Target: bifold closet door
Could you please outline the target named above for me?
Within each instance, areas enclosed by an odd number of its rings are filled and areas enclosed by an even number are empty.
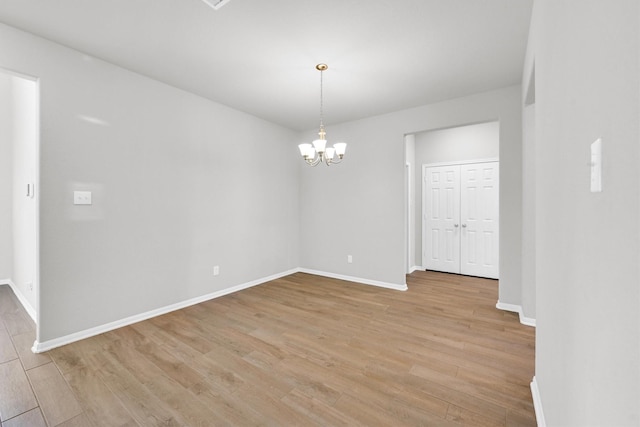
[[[423,261],[426,269],[455,273],[460,273],[460,237],[459,233],[460,197],[460,166],[427,167],[424,178],[423,195],[424,226],[423,243]]]
[[[498,217],[499,211],[499,162],[487,162],[472,164],[425,167],[424,172],[423,199],[423,265],[425,269],[491,278],[498,278],[499,223]]]
[[[461,211],[460,215],[461,227],[461,241],[460,272],[463,274],[498,279],[499,219],[499,162],[464,165],[460,165],[461,191]]]

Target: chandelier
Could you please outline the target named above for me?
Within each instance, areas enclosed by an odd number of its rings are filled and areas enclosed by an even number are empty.
[[[323,72],[329,68],[326,64],[321,63],[315,67],[320,73],[320,115],[319,138],[313,141],[312,144],[304,143],[298,146],[301,154],[305,162],[311,166],[315,166],[320,163],[324,163],[328,166],[332,164],[336,164],[341,162],[344,156],[346,149],[346,143],[342,142],[335,143],[332,147],[326,147],[327,141],[323,121]]]

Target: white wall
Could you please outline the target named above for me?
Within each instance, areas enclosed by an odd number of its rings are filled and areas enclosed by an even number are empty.
[[[546,424],[550,426],[638,426],[640,421],[640,175],[638,165],[640,161],[640,5],[637,0],[602,1],[598,0],[563,1],[539,0],[534,3],[529,62],[535,61],[536,93],[535,101],[536,187],[536,377]],[[601,193],[590,193],[590,143],[602,137],[603,173]]]
[[[36,197],[27,196],[27,185],[36,183],[37,123],[37,82],[14,76],[10,79],[12,83],[12,147],[13,157],[12,226],[13,259],[12,280],[15,286],[14,290],[26,300],[29,312],[33,313],[36,307],[37,285],[36,246]]]
[[[11,78],[8,74],[0,72],[0,282],[12,279],[13,259],[12,214],[12,202],[13,169],[12,130],[12,113]]]
[[[414,177],[416,168],[416,156],[415,152],[416,148],[416,138],[415,134],[409,134],[405,136],[405,153],[406,171],[407,175],[405,184],[407,189],[406,201],[407,211],[407,237],[407,272],[409,273],[419,266],[415,256],[416,252],[415,248],[416,242],[415,236],[416,224],[416,217],[415,212],[416,200],[420,200],[416,196],[416,186]]]
[[[536,175],[535,114],[535,104],[523,106],[523,168],[522,172],[523,182],[523,201],[522,210],[523,220],[522,243],[522,313],[525,318],[536,319],[536,200],[536,194],[535,179]]]
[[[420,220],[416,222],[414,235],[415,249],[415,259],[422,264],[422,200],[423,194],[422,165],[436,163],[447,163],[486,159],[499,159],[499,122],[489,122],[478,124],[468,125],[417,133],[416,137],[414,185],[416,202],[414,216]]]
[[[341,140],[349,143],[343,164],[330,167],[320,166],[313,168],[300,165],[301,229],[301,267],[339,274],[377,280],[397,285],[405,283],[405,173],[405,134],[466,124],[500,120],[501,191],[500,300],[506,303],[520,304],[521,188],[521,97],[519,85],[503,89],[338,125],[326,126],[329,142]],[[303,139],[310,140],[316,135],[314,130],[304,134]],[[353,264],[347,264],[347,254],[353,255]]]
[[[422,164],[464,161],[499,157],[499,122],[492,122],[460,126],[452,128],[416,133],[416,160]]]
[[[522,250],[521,303],[521,320],[525,319],[535,326],[537,283],[536,275],[537,265],[537,232],[536,228],[537,218],[537,209],[536,202],[537,198],[536,171],[539,160],[538,157],[541,153],[536,144],[536,125],[535,46],[536,41],[533,35],[534,29],[530,27],[530,31],[523,69],[522,88],[522,116],[523,120],[522,127],[523,131],[522,166]]]
[[[296,133],[15,29],[0,24],[0,67],[39,77],[41,94],[40,291],[40,317],[38,341],[43,342],[298,267],[298,162]],[[93,206],[73,206],[73,190],[92,190]],[[213,265],[220,265],[220,276],[212,276]]]

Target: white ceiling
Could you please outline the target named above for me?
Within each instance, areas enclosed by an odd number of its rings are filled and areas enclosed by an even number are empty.
[[[317,127],[319,115],[319,72],[314,68],[317,63],[326,62],[330,69],[324,73],[325,123],[329,124],[361,118],[520,83],[532,4],[531,0],[231,0],[217,11],[199,0],[1,0],[0,5],[0,22],[25,30],[199,95],[296,130],[308,130]]]

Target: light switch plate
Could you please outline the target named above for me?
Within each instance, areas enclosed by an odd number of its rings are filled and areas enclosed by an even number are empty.
[[[590,184],[590,188],[591,192],[602,192],[602,140],[599,138],[591,144],[591,165]]]
[[[92,203],[92,193],[89,191],[74,191],[74,205],[91,205]]]

